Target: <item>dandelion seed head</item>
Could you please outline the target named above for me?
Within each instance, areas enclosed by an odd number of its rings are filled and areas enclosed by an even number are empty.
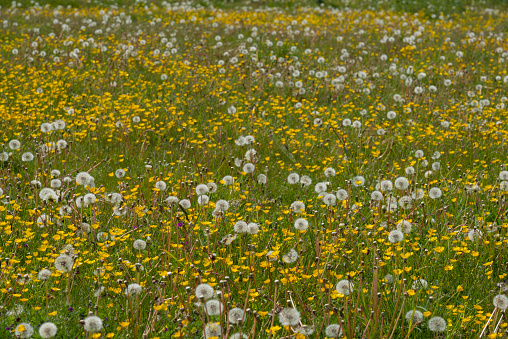
[[[39,335],[44,339],[51,338],[55,336],[57,332],[57,327],[54,323],[50,322],[46,322],[42,324],[39,329]]]
[[[99,333],[102,329],[103,323],[101,319],[99,317],[95,316],[89,316],[84,319],[84,329],[86,332],[95,333]]]
[[[326,327],[325,332],[326,337],[331,338],[337,338],[342,335],[342,329],[340,325],[336,324],[331,324]]]
[[[502,310],[506,310],[508,307],[508,297],[505,296],[507,295],[501,294],[497,295],[493,298],[493,305],[499,309]]]
[[[428,321],[428,327],[430,331],[435,332],[442,332],[446,331],[447,325],[446,320],[440,317],[436,316],[435,316]]]
[[[279,316],[279,322],[280,322],[282,326],[295,326],[299,324],[300,318],[300,312],[293,308],[286,308],[282,309],[278,316]]]
[[[336,284],[336,288],[337,292],[344,295],[348,295],[353,291],[354,287],[354,286],[350,281],[346,280],[341,280]]]

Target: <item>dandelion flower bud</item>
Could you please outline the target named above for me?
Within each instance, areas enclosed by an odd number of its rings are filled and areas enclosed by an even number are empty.
[[[47,338],[51,338],[55,336],[57,332],[57,327],[54,323],[50,322],[46,322],[42,324],[39,329],[39,334],[42,338],[46,339]]]
[[[282,326],[295,326],[299,324],[300,318],[300,312],[293,308],[284,308],[279,314],[279,320]]]
[[[336,286],[336,291],[341,294],[345,295],[349,295],[353,290],[354,286],[349,280],[342,280],[338,282]]]
[[[428,327],[430,331],[435,332],[443,332],[446,330],[447,326],[445,319],[436,316],[436,317],[431,318],[428,322]]]
[[[95,316],[89,316],[84,319],[84,330],[87,332],[93,333],[97,333],[101,331],[103,324],[102,320],[99,317]]]
[[[19,338],[24,339],[29,338],[34,334],[34,330],[32,326],[30,324],[26,323],[22,323],[18,325],[15,330],[15,334],[16,338]]]

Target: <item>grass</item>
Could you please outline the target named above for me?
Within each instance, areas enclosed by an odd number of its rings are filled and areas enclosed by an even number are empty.
[[[0,16],[0,138],[0,337],[113,338],[434,338],[506,338],[507,202],[507,52],[505,4],[490,2],[380,2],[330,1],[319,7],[313,2],[172,2],[168,3],[52,2],[46,7],[23,1],[19,7],[4,6]]]

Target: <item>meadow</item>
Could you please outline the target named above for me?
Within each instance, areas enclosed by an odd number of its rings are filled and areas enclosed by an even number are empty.
[[[508,12],[501,1],[428,1],[425,6],[414,0],[368,1],[187,1],[56,1],[52,3],[14,2],[0,7],[0,338],[227,338],[231,339],[320,338],[507,338],[508,278]]]

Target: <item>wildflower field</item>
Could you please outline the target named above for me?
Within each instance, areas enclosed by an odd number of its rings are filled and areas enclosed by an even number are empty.
[[[57,1],[53,3],[15,2],[0,7],[0,338],[301,338],[508,338],[508,252],[508,12],[502,1],[341,1],[155,1]]]

